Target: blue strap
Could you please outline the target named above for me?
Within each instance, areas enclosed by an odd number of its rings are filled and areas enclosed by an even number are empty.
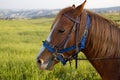
[[[58,55],[57,57],[60,62],[61,60],[61,62],[64,66],[68,60],[63,58],[63,56],[62,55]]]
[[[58,52],[61,53],[62,53],[70,51],[75,49],[76,47],[74,44],[73,46],[66,48],[63,49]]]
[[[86,28],[89,29],[90,27],[90,17],[87,13],[87,19]]]
[[[75,49],[76,47],[74,44],[73,46],[66,48],[63,49],[58,51],[58,53],[62,53],[70,51]],[[45,40],[43,43],[43,46],[52,53],[55,53],[55,49],[49,46]]]
[[[91,16],[87,15],[87,19],[86,28],[84,35],[81,40],[81,43],[80,48],[83,49],[85,48],[86,37],[88,36],[88,30],[90,26],[90,17]]]
[[[47,44],[47,41],[44,41],[43,44],[44,47],[52,53],[55,53],[55,49],[51,47]]]

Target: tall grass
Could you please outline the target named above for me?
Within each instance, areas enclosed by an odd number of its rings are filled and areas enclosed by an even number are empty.
[[[42,43],[41,42],[41,41],[46,39],[48,34],[49,34],[50,26],[52,24],[53,20],[53,18],[48,18],[50,19],[44,18],[40,18],[42,19],[26,20],[0,20],[0,80],[101,80],[100,76],[99,75],[89,62],[90,61],[79,61],[78,68],[79,69],[75,69],[74,62],[73,60],[71,67],[68,62],[67,65],[63,66],[60,63],[55,66],[53,71],[42,71],[37,68],[36,63],[36,56]],[[86,57],[81,53],[80,56],[82,57]]]

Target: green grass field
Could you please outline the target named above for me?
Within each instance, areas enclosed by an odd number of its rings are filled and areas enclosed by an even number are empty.
[[[72,61],[72,65],[71,68],[68,62],[67,65],[63,66],[60,63],[56,65],[53,71],[42,71],[37,68],[36,61],[36,55],[37,55],[42,44],[42,41],[46,39],[50,31],[50,26],[52,23],[54,19],[52,18],[40,18],[42,19],[24,20],[0,20],[0,80],[101,80],[100,76],[99,75],[89,62],[90,61],[79,61],[78,69],[76,70],[74,65],[74,61]],[[79,56],[84,57],[83,53]],[[119,19],[120,21],[120,18]]]

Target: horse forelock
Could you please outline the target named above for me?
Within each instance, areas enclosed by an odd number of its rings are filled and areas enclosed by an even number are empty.
[[[58,14],[55,19],[51,27],[52,30],[53,26],[56,22],[57,21],[59,21],[61,16],[65,13],[70,12],[68,11],[73,11],[75,9],[72,7],[69,7],[62,9]]]
[[[89,53],[94,52],[91,56],[91,57],[95,56],[93,57],[106,57],[104,56],[111,57],[120,57],[120,28],[118,28],[118,25],[117,25],[113,22],[112,21],[105,18],[101,16],[99,16],[99,15],[89,11],[86,12],[90,15],[91,21],[91,27],[89,31],[90,31],[88,37],[88,43],[86,43],[86,47],[88,47],[89,51],[86,51]]]

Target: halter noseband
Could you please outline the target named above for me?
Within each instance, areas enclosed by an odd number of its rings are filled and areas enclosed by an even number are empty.
[[[60,61],[63,65],[67,64],[65,63],[70,60],[71,57],[72,59],[76,59],[75,58],[81,50],[85,48],[85,46],[86,38],[88,34],[88,30],[90,26],[90,17],[87,13],[87,17],[86,28],[84,32],[84,34],[81,39],[80,44],[81,45],[74,45],[66,48],[66,47],[60,50],[56,47],[48,42],[47,40],[43,41],[43,45],[47,50],[51,52],[54,57],[55,60]],[[72,30],[75,29],[76,31],[77,27],[81,27],[79,26],[80,22],[80,16],[78,16],[76,20],[73,18],[65,14],[64,15],[64,16],[71,20],[73,23],[74,21],[74,25],[72,29]],[[70,58],[68,58],[64,58],[63,53],[74,50],[76,49],[76,53],[70,56]],[[68,41],[67,39],[64,46],[68,43],[69,39],[68,37]],[[71,31],[69,35],[73,34],[72,33]]]

